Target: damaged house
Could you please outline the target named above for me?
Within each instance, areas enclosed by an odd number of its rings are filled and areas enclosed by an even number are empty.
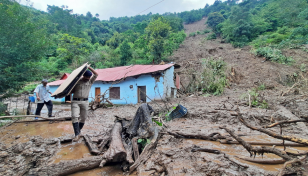
[[[179,75],[174,74],[174,70],[175,64],[167,64],[163,65],[134,65],[103,69],[97,69],[98,76],[90,91],[89,96],[89,102],[95,101],[99,101],[100,95],[104,94],[104,98],[108,98],[112,103],[117,104],[135,104],[143,102],[149,102],[152,100],[159,100],[167,97],[174,98],[177,92],[177,88],[179,88]],[[54,92],[63,82],[68,76],[68,74],[64,74],[60,80],[48,83],[52,92]],[[56,99],[52,98],[52,101],[57,101],[62,102],[71,101],[72,96],[68,96],[61,99]]]

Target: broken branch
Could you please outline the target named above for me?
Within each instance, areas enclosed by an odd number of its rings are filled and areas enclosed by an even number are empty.
[[[258,130],[256,131],[262,132],[266,134],[275,138],[289,141],[302,144],[307,145],[308,145],[308,140],[300,138],[288,136],[283,136],[272,132],[264,129],[262,128],[257,128],[250,125],[244,120],[241,114],[239,116],[240,121],[244,124],[244,125],[253,130]]]
[[[292,159],[290,156],[288,156],[284,151],[284,153],[281,151],[277,149],[263,146],[261,147],[254,147],[249,144],[245,141],[236,135],[235,136],[234,131],[225,127],[221,127],[219,128],[224,129],[236,140],[249,152],[251,156],[258,154],[262,154],[263,156],[263,153],[271,153],[275,154],[288,161]]]
[[[293,120],[285,121],[277,122],[267,126],[262,127],[264,128],[271,128],[276,126],[279,125],[292,123],[303,122],[308,122],[305,120],[302,119],[298,120]]]
[[[244,157],[242,157],[234,156],[245,161],[247,161],[260,164],[282,164],[286,162],[287,161],[283,159],[275,160],[269,160],[259,159]]]

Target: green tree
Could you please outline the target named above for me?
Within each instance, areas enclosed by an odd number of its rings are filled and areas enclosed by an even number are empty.
[[[120,46],[120,52],[122,56],[121,57],[121,65],[126,65],[129,60],[131,59],[132,55],[132,53],[130,45],[129,45],[127,40],[125,40]]]
[[[32,18],[33,16],[28,8],[23,7],[16,2],[12,2],[8,0],[2,0],[0,4],[0,57],[0,94],[5,93],[11,90],[18,90],[28,81],[30,81],[38,75],[36,67],[36,63],[46,54],[49,43],[46,32],[46,29],[42,27],[46,21],[38,20],[33,23]]]
[[[83,60],[82,61],[83,56],[89,54],[92,50],[93,49],[91,44],[87,42],[87,40],[83,38],[79,38],[77,37],[71,36],[68,34],[59,34],[59,38],[58,42],[59,42],[57,50],[58,66],[59,69],[63,69],[67,67],[69,64],[73,64],[74,69],[75,68],[79,66]]]
[[[218,32],[216,28],[216,26],[220,23],[222,23],[225,19],[222,14],[218,12],[213,12],[215,13],[211,13],[208,18],[207,22],[208,26],[212,28],[215,32]]]
[[[164,40],[169,36],[171,28],[169,24],[164,22],[163,17],[161,17],[156,20],[150,22],[148,26],[145,30],[146,30],[147,37],[149,42],[149,46],[154,62],[158,63],[162,59],[165,48],[164,45],[165,44]]]

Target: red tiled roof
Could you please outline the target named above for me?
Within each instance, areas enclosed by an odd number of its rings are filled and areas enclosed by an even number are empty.
[[[116,81],[126,77],[130,77],[154,72],[161,71],[165,70],[173,66],[175,64],[166,64],[164,65],[140,65],[126,66],[118,67],[103,69],[97,69],[96,71],[98,74],[96,81]],[[65,79],[61,80],[60,80],[48,83],[48,85],[52,86],[61,85],[64,81]],[[63,78],[64,74],[62,77]]]
[[[154,73],[152,72],[162,71],[167,69],[173,66],[175,64],[166,64],[164,65],[140,65],[126,66],[111,68],[104,69],[100,69],[96,70],[98,72],[98,76],[96,80],[97,81],[114,81],[119,80],[123,78],[128,77],[140,75],[148,73]]]

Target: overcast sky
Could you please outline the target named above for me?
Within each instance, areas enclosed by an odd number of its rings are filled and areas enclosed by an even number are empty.
[[[134,16],[138,14],[143,11],[145,11],[140,14],[148,14],[149,12],[161,14],[167,12],[179,12],[202,8],[208,3],[209,5],[213,4],[215,0],[154,0],[29,0],[33,3],[33,7],[42,11],[46,11],[48,5],[54,5],[58,6],[67,5],[69,9],[73,9],[73,13],[83,14],[85,15],[89,10],[94,16],[97,12],[100,16],[100,20],[107,20],[111,17]],[[21,4],[25,4],[28,2],[25,0],[19,0]],[[150,7],[151,9],[145,10]]]

